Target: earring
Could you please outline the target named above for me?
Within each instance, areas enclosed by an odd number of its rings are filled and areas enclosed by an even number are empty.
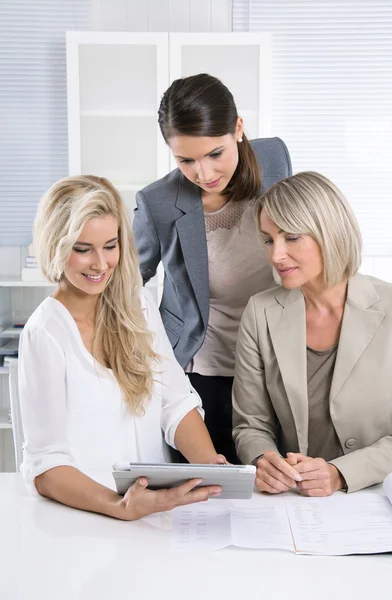
[[[242,137],[239,137],[237,140],[238,143],[242,143],[243,139]]]

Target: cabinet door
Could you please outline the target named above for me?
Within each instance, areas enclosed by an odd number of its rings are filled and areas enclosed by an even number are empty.
[[[136,191],[166,174],[169,170],[169,153],[160,133],[157,121],[157,112],[161,96],[168,86],[168,34],[151,33],[67,32],[68,117],[69,139],[69,174],[93,174],[107,177],[121,192],[132,216]]]
[[[207,73],[221,79],[233,94],[239,114],[244,120],[245,132],[249,139],[271,136],[271,35],[263,33],[169,33],[170,81],[199,73]],[[171,159],[171,168],[175,167],[175,162]]]

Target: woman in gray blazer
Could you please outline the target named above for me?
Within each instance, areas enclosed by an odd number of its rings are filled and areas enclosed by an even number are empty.
[[[233,400],[233,426],[238,454],[242,461],[257,464],[256,485],[261,492],[279,493],[296,486],[308,496],[326,496],[339,489],[353,491],[381,482],[392,468],[392,284],[357,273],[361,259],[361,236],[355,216],[342,194],[329,180],[319,174],[303,172],[274,185],[255,207],[259,233],[281,285],[251,298],[243,314],[238,338]]]
[[[243,119],[238,115],[232,94],[218,79],[206,74],[200,74],[175,81],[164,94],[159,109],[159,123],[164,138],[174,154],[178,168],[160,180],[145,188],[137,194],[134,227],[143,278],[145,282],[155,275],[158,264],[162,261],[165,274],[163,294],[160,309],[164,325],[178,361],[189,375],[191,382],[202,397],[206,423],[216,448],[232,462],[237,462],[232,436],[232,415],[231,394],[234,370],[234,356],[237,332],[242,312],[250,296],[273,285],[271,269],[257,242],[257,236],[252,209],[259,194],[275,182],[291,174],[290,158],[286,146],[277,138],[248,141],[244,133]]]

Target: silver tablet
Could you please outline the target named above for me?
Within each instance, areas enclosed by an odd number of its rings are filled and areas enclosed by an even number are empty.
[[[216,498],[225,499],[248,499],[252,496],[256,470],[254,466],[186,464],[180,463],[156,464],[119,462],[113,466],[113,475],[118,493],[123,495],[138,477],[147,477],[149,489],[158,489],[175,487],[191,479],[198,478],[203,480],[199,487],[210,485],[218,485],[222,486],[222,493]]]

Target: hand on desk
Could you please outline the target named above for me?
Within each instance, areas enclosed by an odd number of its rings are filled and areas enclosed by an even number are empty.
[[[177,487],[169,489],[153,490],[147,489],[148,483],[146,477],[141,477],[130,487],[124,496],[118,503],[118,513],[116,517],[123,520],[136,520],[154,513],[164,511],[170,510],[176,507],[193,503],[205,501],[212,496],[219,496],[221,490],[220,486],[209,486],[193,489],[197,485],[203,480],[199,479],[193,479]]]
[[[288,491],[289,489],[297,487],[297,482],[301,482],[301,476],[295,468],[291,465],[275,451],[266,451],[262,457],[258,459],[256,467],[257,467],[255,485],[259,491],[275,494]]]
[[[333,465],[320,458],[312,458],[299,453],[287,453],[287,463],[291,465],[302,477],[302,481],[298,483],[298,487],[302,493],[308,496],[319,497],[328,496],[344,487],[345,481],[339,470]]]
[[[262,458],[258,458],[255,485],[259,491],[275,494],[287,491],[296,487],[306,496],[327,496],[344,487],[345,481],[339,470],[334,465],[327,463],[323,458],[312,458],[299,453],[287,453],[287,458],[282,458],[276,451],[266,451]]]

